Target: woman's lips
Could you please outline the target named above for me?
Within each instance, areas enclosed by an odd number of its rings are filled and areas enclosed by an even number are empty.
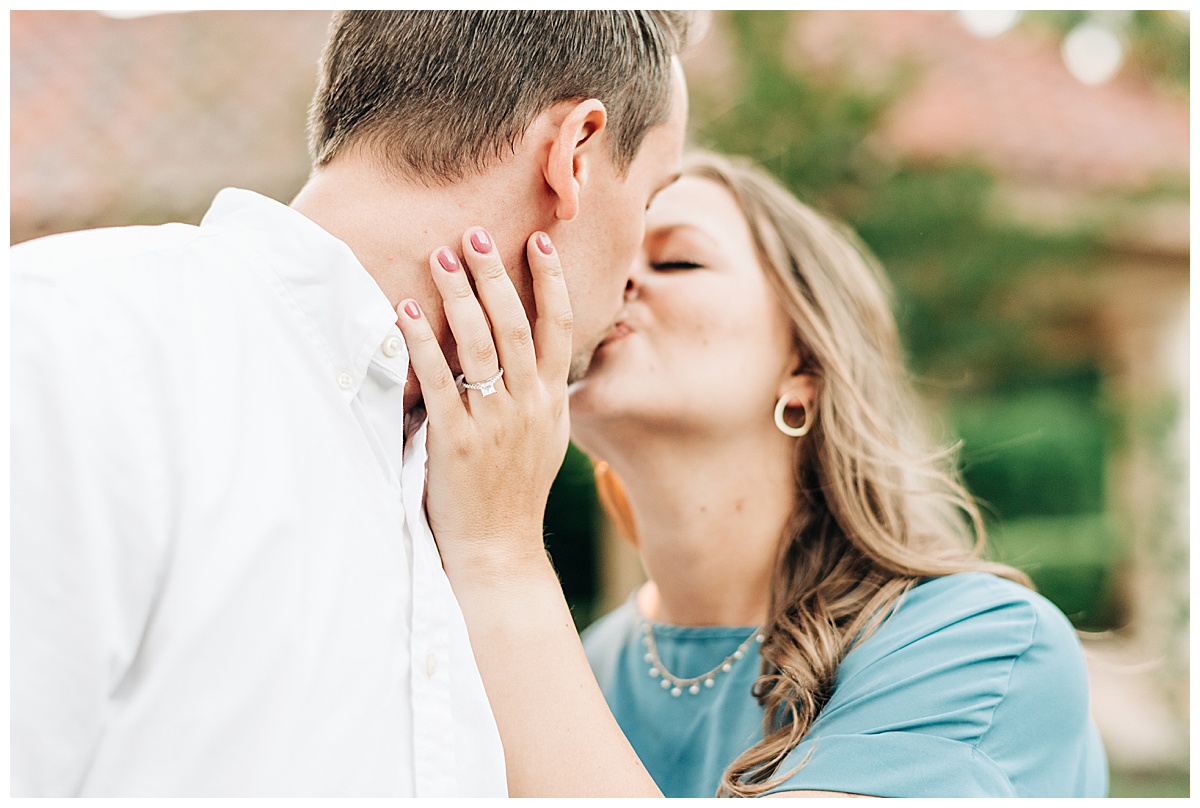
[[[584,373],[580,374],[577,381],[591,374],[602,360],[604,349],[610,344],[622,339],[634,331],[623,321],[618,321],[606,331],[604,335],[592,350],[587,369]]]
[[[598,348],[606,346],[625,337],[633,331],[623,320],[615,324],[598,346]]]

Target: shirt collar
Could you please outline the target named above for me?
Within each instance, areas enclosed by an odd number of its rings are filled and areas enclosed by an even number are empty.
[[[396,312],[378,285],[347,245],[292,208],[248,190],[228,188],[220,190],[201,223],[201,228],[223,230],[252,247],[274,272],[313,330],[331,365],[335,383],[350,397],[356,395],[372,362],[396,383],[404,384],[408,373],[408,353],[396,324]]]

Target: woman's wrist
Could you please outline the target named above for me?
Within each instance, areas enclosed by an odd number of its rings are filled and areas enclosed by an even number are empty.
[[[572,642],[577,642],[572,619],[556,573],[547,554],[543,550],[538,557],[518,559],[509,553],[484,561],[478,558],[446,565],[446,572],[469,629],[477,655],[489,649],[503,657],[505,649],[546,638],[549,634],[567,628]]]
[[[510,588],[519,589],[549,580],[557,587],[558,581],[543,541],[541,524],[523,531],[527,538],[516,541],[511,536],[496,540],[478,539],[469,543],[458,543],[448,552],[442,552],[443,567],[455,591],[468,588],[480,592],[501,593]]]

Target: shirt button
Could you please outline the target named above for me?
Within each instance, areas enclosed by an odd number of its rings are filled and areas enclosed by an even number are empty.
[[[344,390],[348,390],[354,385],[354,379],[352,375],[348,373],[340,373],[337,378],[337,382],[340,388]]]
[[[386,339],[382,345],[382,350],[385,355],[389,357],[395,357],[400,353],[402,345],[401,339],[397,336],[391,336]]]
[[[431,678],[436,674],[438,667],[438,660],[437,655],[433,652],[429,652],[426,657],[425,664],[426,675]]]

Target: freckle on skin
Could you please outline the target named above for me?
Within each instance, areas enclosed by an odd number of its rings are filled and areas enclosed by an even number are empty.
[[[738,498],[735,502],[735,510],[740,513],[744,510],[745,504],[745,498]]]

